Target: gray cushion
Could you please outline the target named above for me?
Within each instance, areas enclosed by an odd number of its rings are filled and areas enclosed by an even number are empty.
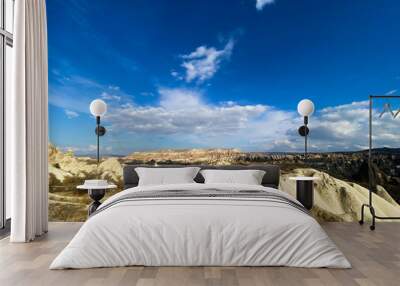
[[[195,167],[199,167],[202,169],[210,169],[233,170],[244,170],[249,169],[264,170],[266,173],[262,180],[262,185],[267,187],[278,188],[279,184],[280,176],[280,170],[279,166],[275,165],[256,165],[244,166],[240,165],[220,166],[195,165]],[[138,186],[139,179],[138,175],[135,170],[136,167],[161,168],[172,168],[187,167],[190,165],[163,165],[159,166],[139,165],[134,165],[126,164],[123,168],[124,189]],[[199,172],[195,178],[195,182],[200,183],[204,183],[204,178]]]

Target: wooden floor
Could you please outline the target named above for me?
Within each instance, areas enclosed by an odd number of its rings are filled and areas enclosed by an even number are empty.
[[[88,285],[138,285],[142,286],[159,285],[175,286],[184,285],[225,285],[229,286],[240,285],[345,285],[380,285],[385,286],[400,285],[400,223],[378,223],[376,232],[371,232],[367,225],[361,226],[354,223],[325,223],[323,227],[344,253],[352,264],[353,268],[348,270],[334,269],[311,269],[280,267],[134,267],[79,270],[48,270],[48,266],[54,258],[74,235],[81,225],[80,223],[51,223],[49,233],[41,239],[29,244],[10,244],[7,238],[0,241],[0,286],[35,285],[69,286]]]

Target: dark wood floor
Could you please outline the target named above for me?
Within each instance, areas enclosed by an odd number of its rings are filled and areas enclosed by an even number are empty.
[[[240,285],[344,285],[380,285],[385,286],[400,285],[400,223],[378,223],[376,232],[371,232],[367,225],[361,226],[354,223],[325,223],[323,227],[344,253],[352,264],[353,268],[348,270],[336,269],[310,269],[279,267],[134,267],[79,270],[48,270],[48,266],[54,258],[74,235],[81,225],[80,223],[51,223],[49,233],[41,239],[29,244],[10,244],[7,237],[0,241],[0,285],[5,286],[30,285],[74,286],[79,285],[138,285],[142,286],[163,285],[171,286],[188,285],[225,285],[229,286]]]

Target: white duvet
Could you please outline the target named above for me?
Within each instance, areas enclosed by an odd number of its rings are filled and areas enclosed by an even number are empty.
[[[68,245],[51,264],[49,269],[107,267],[135,265],[158,266],[278,266],[351,268],[350,264],[316,221],[310,216],[292,206],[264,200],[228,198],[164,198],[122,202],[111,206],[88,219]],[[205,188],[214,188],[230,190],[263,190],[289,197],[281,191],[254,185],[210,184],[181,184],[174,185],[136,187],[123,191],[108,199],[100,208],[116,198],[133,192],[175,190],[201,190]]]

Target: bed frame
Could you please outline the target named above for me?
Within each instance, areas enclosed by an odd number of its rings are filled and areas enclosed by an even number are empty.
[[[280,177],[280,167],[276,165],[256,165],[244,166],[240,165],[220,166],[194,165],[160,165],[156,166],[148,165],[139,165],[127,164],[123,166],[123,177],[124,189],[135,187],[138,185],[139,179],[138,175],[135,170],[136,167],[161,168],[171,168],[194,167],[199,167],[202,169],[234,170],[250,170],[248,169],[257,170],[264,170],[266,173],[263,178],[262,183],[263,186],[270,187],[278,189],[279,185]],[[204,183],[204,178],[200,173],[194,178],[195,182],[200,183]]]

